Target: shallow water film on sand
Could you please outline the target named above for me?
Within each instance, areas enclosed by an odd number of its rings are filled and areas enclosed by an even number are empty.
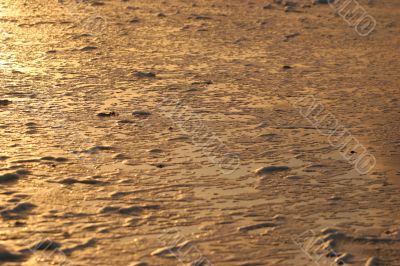
[[[116,0],[0,0],[0,265],[97,265],[160,266],[181,265],[204,266],[253,266],[264,265],[301,266],[364,265],[400,265],[400,61],[400,2],[395,0]]]

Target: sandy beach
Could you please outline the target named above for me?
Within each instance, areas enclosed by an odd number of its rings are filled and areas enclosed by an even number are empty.
[[[303,266],[361,265],[365,266],[400,265],[400,2],[396,0],[282,0],[0,0],[0,265],[92,265],[165,266],[180,265],[203,266],[256,266],[260,265]]]

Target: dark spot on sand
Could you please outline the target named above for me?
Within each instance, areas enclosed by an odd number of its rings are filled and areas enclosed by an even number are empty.
[[[152,149],[147,152],[151,153],[160,153],[164,152],[160,149],[156,148],[154,149]]]
[[[82,179],[84,180],[79,180],[79,183],[84,184],[90,185],[94,185],[103,183],[105,182],[93,179]]]
[[[51,250],[56,250],[60,248],[61,246],[62,245],[57,242],[50,240],[47,239],[47,240],[40,241],[32,247],[31,246],[31,250],[38,250],[42,251]]]
[[[0,106],[6,106],[12,103],[11,101],[7,100],[0,100]]]
[[[139,23],[140,21],[141,20],[137,17],[132,18],[129,22],[130,23],[134,23],[132,24],[136,23]]]
[[[36,205],[29,203],[19,203],[18,205],[14,207],[11,211],[15,213],[27,212],[32,210],[37,207]]]
[[[72,178],[67,178],[65,179],[64,179],[58,183],[60,183],[66,185],[70,185],[80,182],[76,179]]]
[[[0,262],[9,262],[18,261],[22,259],[23,259],[24,256],[20,254],[12,252],[8,250],[4,246],[0,245]]]
[[[332,3],[335,1],[333,0],[313,0],[313,4],[325,4]]]
[[[202,81],[192,82],[191,85],[209,85],[213,84],[213,81],[212,80],[208,80],[206,81]]]
[[[131,120],[127,119],[122,119],[124,120],[119,120],[118,123],[121,124],[134,124],[135,122]]]
[[[139,206],[123,207],[118,210],[119,213],[122,214],[130,214],[143,212],[145,210],[150,210],[159,209],[159,205],[146,205],[142,206]]]
[[[208,16],[202,15],[193,15],[195,14],[191,15],[188,17],[189,19],[200,20],[211,20],[212,18]]]
[[[55,158],[55,161],[58,162],[66,162],[69,160],[67,158],[63,157],[59,157]]]
[[[149,266],[149,264],[144,262],[133,262],[128,265],[130,266]],[[196,265],[198,264],[193,264]]]
[[[10,158],[11,157],[5,156],[0,156],[0,161],[4,161]]]
[[[269,3],[265,5],[264,4],[263,9],[271,9],[274,7]]]
[[[104,182],[94,179],[91,178],[80,180],[73,178],[66,178],[59,182],[60,183],[66,185],[70,185],[78,183],[83,184],[89,185],[93,185],[97,184],[104,183]]]
[[[93,238],[90,239],[81,244],[78,244],[71,248],[67,248],[62,250],[64,253],[69,254],[75,251],[79,251],[86,248],[94,246],[97,242],[97,239]]]
[[[151,115],[151,113],[147,111],[143,111],[139,110],[140,111],[136,111],[132,112],[132,116],[133,115],[137,117],[147,117]]]
[[[92,51],[98,49],[96,46],[86,46],[79,49],[81,51]]]
[[[273,227],[277,225],[271,222],[263,222],[265,223],[261,223],[245,226],[239,227],[238,230],[240,232],[246,232],[259,229],[269,227]]]
[[[296,37],[300,35],[300,33],[296,32],[294,33],[288,34],[283,37],[285,37],[285,41],[289,41],[288,40]]]
[[[261,176],[266,175],[272,173],[286,171],[290,170],[290,168],[286,166],[266,166],[268,167],[263,167],[256,170],[256,174]]]
[[[129,157],[123,154],[117,154],[113,156],[113,159],[120,160],[130,159],[129,158]]]
[[[23,169],[19,169],[21,170],[17,170],[16,173],[17,174],[20,176],[30,175],[32,173],[30,171]]]
[[[139,78],[156,78],[156,74],[153,72],[148,72],[138,71],[134,73],[135,76]]]
[[[113,147],[109,146],[96,146],[94,147],[93,147],[85,151],[87,153],[91,154],[95,154],[100,151],[108,151],[113,150]]]
[[[49,156],[45,156],[43,157],[39,160],[46,161],[51,161],[60,162],[64,162],[68,161],[68,159],[63,157],[57,157]]]
[[[117,114],[116,112],[112,111],[110,112],[101,112],[96,115],[99,117],[109,117],[116,116]]]
[[[7,174],[0,175],[0,184],[3,183],[11,182],[13,181],[17,181],[20,177],[21,176],[16,173],[5,173]]]
[[[106,4],[103,2],[99,1],[95,1],[90,4],[93,6],[103,6]]]
[[[116,212],[120,209],[118,207],[108,206],[106,207],[104,207],[99,210],[99,213],[107,213]]]

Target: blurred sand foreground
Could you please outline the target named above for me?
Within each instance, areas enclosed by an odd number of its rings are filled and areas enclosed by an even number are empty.
[[[399,100],[400,2],[396,0],[348,1],[350,13],[343,12],[344,0],[329,4],[320,0],[315,4],[307,0],[286,1],[252,0],[167,0],[163,1],[115,0],[0,0],[0,265],[244,265],[400,265],[400,175]],[[356,21],[360,13],[365,21]]]

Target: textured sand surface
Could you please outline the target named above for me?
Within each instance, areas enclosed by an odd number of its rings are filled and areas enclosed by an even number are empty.
[[[277,265],[400,265],[400,75],[400,2],[396,0],[357,1],[377,22],[374,32],[362,37],[328,4],[311,5],[311,1],[297,0],[295,5],[256,0],[181,0],[149,1],[127,0],[82,1],[68,0],[0,0],[0,265]],[[342,151],[330,143],[331,124],[320,130],[304,116],[298,103],[310,96],[376,158],[376,166],[365,174],[360,174],[352,161],[344,159]],[[348,155],[359,156],[356,150],[347,150]]]

